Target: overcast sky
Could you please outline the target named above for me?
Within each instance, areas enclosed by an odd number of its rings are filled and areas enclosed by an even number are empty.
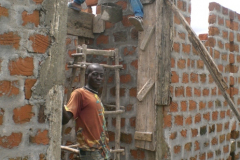
[[[192,9],[191,24],[192,27],[194,31],[198,34],[204,33],[208,33],[208,19],[209,11],[208,7],[210,2],[216,2],[225,7],[237,12],[238,13],[240,13],[240,0],[191,0]]]

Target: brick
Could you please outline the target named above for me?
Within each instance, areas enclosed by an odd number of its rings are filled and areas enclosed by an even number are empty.
[[[219,34],[220,32],[218,28],[216,27],[209,27],[209,31],[208,32],[210,36],[220,35]]]
[[[128,133],[130,134],[125,133],[121,133],[120,140],[122,142],[127,144],[131,144],[132,142],[132,134]]]
[[[130,98],[131,97],[136,97],[137,95],[137,89],[135,88],[131,88],[129,91]]]
[[[20,36],[16,33],[12,32],[7,32],[9,33],[0,34],[0,45],[9,45],[14,47],[12,48],[19,49]]]
[[[200,152],[199,159],[200,160],[206,160],[206,153],[202,153],[202,155]]]
[[[19,94],[19,87],[18,89],[19,82],[17,81],[0,81],[0,97],[3,96],[9,96],[7,97],[15,96]]]
[[[121,118],[121,128],[125,126],[125,118]],[[116,118],[112,118],[112,124],[115,128],[116,126]]]
[[[191,100],[189,100],[189,111],[197,110],[196,109],[197,105],[195,101]]]
[[[96,38],[96,43],[97,45],[102,44],[108,44],[109,42],[109,36],[103,35],[99,35],[101,36],[98,36],[97,40]]]
[[[174,153],[176,154],[181,153],[181,146],[177,145],[178,146],[174,146]]]
[[[217,132],[221,132],[222,130],[223,125],[221,124],[217,124]]]
[[[211,102],[208,102],[208,108],[214,107],[213,106],[213,102],[209,101]]]
[[[187,73],[183,73],[182,78],[182,83],[188,83],[189,81],[189,75]]]
[[[178,112],[178,103],[172,102],[170,104],[170,112]]]
[[[185,33],[178,33],[179,38],[185,40],[185,36],[186,37]]]
[[[178,59],[177,65],[179,69],[184,69],[186,66],[186,60],[184,59],[180,59],[179,61]]]
[[[191,45],[187,44],[182,44],[182,52],[189,54],[191,50]]]
[[[25,82],[24,86],[25,90],[25,99],[28,99],[29,100],[32,94],[32,92],[31,88],[33,87],[37,80],[35,79],[26,79]]]
[[[0,145],[1,147],[11,149],[15,147],[19,146],[20,142],[21,144],[22,138],[22,133],[12,133],[11,135],[7,136],[0,136]]]
[[[127,40],[127,32],[125,31],[119,31],[121,32],[117,32],[113,33],[114,41],[117,42],[126,42]]]
[[[3,17],[8,17],[9,15],[8,9],[4,7],[0,6],[0,17],[5,16]],[[1,4],[0,3],[0,5],[1,5]]]
[[[171,127],[172,125],[172,121],[171,123],[172,117],[171,115],[164,115],[164,128]]]
[[[185,130],[187,129],[183,130],[180,132],[182,136],[183,137],[187,137],[187,130]]]
[[[229,10],[227,9],[229,8],[222,7],[222,12],[224,15],[228,15]]]
[[[135,128],[136,126],[136,117],[131,117],[129,120],[129,122],[130,126]]]
[[[198,60],[197,63],[197,68],[202,69],[204,68],[204,62],[202,60]]]
[[[219,143],[221,143],[225,141],[225,135],[220,135],[219,138]]]
[[[183,125],[183,116],[179,115],[176,115],[175,118],[175,124],[181,126]]]
[[[194,144],[194,149],[195,151],[200,150],[200,143],[197,141],[195,141]]]
[[[132,46],[132,48],[131,46],[129,50],[129,47],[125,47],[123,51],[123,53],[125,56],[129,55],[133,55],[136,51],[136,47]]]
[[[214,81],[211,75],[209,73],[209,83],[213,83]]]
[[[25,123],[30,122],[31,118],[35,115],[32,111],[32,106],[30,105],[26,105],[24,106],[23,106],[19,108],[15,108],[13,111],[13,119],[16,124],[21,124]]]
[[[182,101],[181,104],[181,111],[187,111],[187,102],[186,101]]]
[[[208,41],[206,41],[205,45],[211,47],[215,47],[216,43],[216,42],[215,38],[210,37],[209,36]]]
[[[196,137],[198,134],[198,129],[191,129],[192,135],[192,137]]]
[[[215,132],[215,125],[211,125],[213,126],[209,126],[209,133],[211,133]]]
[[[208,39],[208,34],[199,34],[198,36],[201,41],[209,40]]]
[[[186,96],[188,97],[192,97],[192,88],[190,87],[186,87]]]
[[[131,66],[133,66],[137,71],[138,67],[138,60],[135,60],[131,62]]]
[[[184,17],[186,21],[187,21],[190,26],[191,24],[191,17]]]
[[[22,25],[24,26],[28,24],[29,23],[33,23],[35,26],[36,27],[39,25],[40,21],[40,15],[38,10],[34,10],[32,14],[31,12],[30,15],[27,11],[23,11],[22,14],[22,21],[23,21]]]
[[[192,142],[188,142],[190,143],[186,143],[184,147],[185,150],[187,151],[191,151],[192,146]]]
[[[139,149],[135,150],[130,150],[131,155],[134,159],[143,160],[145,157],[145,152],[142,150]]]
[[[37,53],[41,53],[44,54],[47,50],[49,46],[50,48],[50,40],[49,36],[39,35],[41,34],[36,34],[31,36],[30,35],[29,40],[32,41],[32,46],[33,52]]]
[[[87,0],[85,1],[87,5],[88,6],[96,6],[98,4],[98,0]]]
[[[210,113],[209,112],[204,114],[203,113],[203,118],[208,121],[210,121]]]
[[[213,152],[208,152],[207,155],[208,160],[209,159],[213,158]]]
[[[68,50],[68,53],[69,57],[72,57],[72,53],[73,54],[77,53],[76,49],[72,50]]]
[[[231,53],[230,55],[229,53],[229,63],[233,64],[234,62],[235,64],[235,55]]]
[[[182,86],[180,87],[176,87],[175,90],[175,96],[178,97],[183,96],[184,98],[184,87]]]
[[[223,148],[223,152],[226,153],[230,152],[229,151],[229,145],[225,145]]]
[[[218,139],[215,137],[214,137],[211,142],[212,145],[217,145],[218,143]]]
[[[190,81],[193,83],[198,83],[198,74],[194,73],[191,73],[190,76]]]
[[[199,88],[194,88],[194,94],[195,96],[200,97],[201,95],[201,88],[197,89]]]
[[[115,140],[115,133],[111,131],[108,131],[109,142],[114,142]]]
[[[199,104],[199,110],[205,109],[206,107],[206,102],[202,102],[202,100]]]
[[[179,18],[175,15],[174,16],[174,23],[179,25],[180,23],[181,25],[181,22]]]
[[[175,132],[171,133],[171,135],[169,137],[171,140],[176,139],[177,136],[177,132]]]
[[[221,7],[218,3],[214,2],[210,2],[212,3],[209,3],[209,10],[211,11],[215,10],[220,11]]]
[[[192,123],[192,117],[190,116],[186,118],[185,121],[186,126],[187,125],[191,125]]]
[[[124,27],[129,27],[133,25],[129,22],[128,18],[134,15],[126,15],[128,16],[123,16],[122,23]]]
[[[218,17],[218,24],[220,25],[224,25],[224,18],[223,18],[219,16]]]
[[[127,75],[121,75],[120,78],[120,82],[123,83],[127,83],[131,82],[131,75],[129,74],[125,74]]]
[[[31,57],[27,57],[25,58],[20,58],[15,61],[10,61],[8,68],[9,68],[10,74],[11,75],[16,75],[29,76],[33,75],[34,64],[33,63],[33,58]]]
[[[213,113],[212,111],[212,120],[217,120],[218,118],[218,111],[214,111]]]
[[[226,31],[222,31],[222,37],[226,39],[228,39],[228,32]]]
[[[218,47],[222,49],[224,48],[224,45],[222,41],[220,40],[218,40]]]
[[[201,120],[201,114],[197,114],[196,116],[195,114],[195,123],[199,123]]]
[[[179,78],[178,74],[174,71],[172,71],[171,83],[178,83],[179,82]]]
[[[37,134],[35,136],[31,136],[29,137],[29,141],[32,143],[39,144],[37,145],[41,144],[45,145],[49,144],[50,138],[49,140],[48,134],[48,130],[42,130],[44,131],[38,130]]]
[[[173,58],[171,58],[171,68],[174,68],[175,66],[175,59]]]
[[[179,9],[183,11],[187,11],[187,6],[186,2],[185,2],[181,0],[179,0],[177,3],[178,10]]]
[[[203,96],[209,96],[210,91],[208,91],[210,90],[206,88],[204,89],[203,90]]]
[[[46,160],[46,156],[43,154],[39,154],[39,160]]]
[[[173,46],[173,50],[176,52],[180,52],[180,44],[178,43],[174,43]]]
[[[229,37],[229,41],[232,42],[234,41],[234,33],[232,32],[230,32]]]
[[[200,77],[200,81],[203,83],[207,82],[206,81],[206,74],[205,75],[204,73],[199,75]]]
[[[216,23],[217,16],[215,15],[209,15],[208,20],[209,24],[213,24]],[[208,39],[203,39],[206,40]],[[200,40],[202,40],[201,38]]]

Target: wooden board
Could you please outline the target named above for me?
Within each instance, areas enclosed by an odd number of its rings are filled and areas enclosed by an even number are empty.
[[[142,101],[153,86],[154,85],[154,81],[151,79],[149,79],[143,87],[138,93],[137,97],[139,101]]]
[[[153,26],[148,26],[148,27],[145,33],[144,38],[141,44],[140,48],[141,50],[145,50],[146,47],[151,37],[155,30],[155,25]]]
[[[89,13],[75,11],[72,9],[68,9],[68,13],[67,30],[67,34],[84,37],[89,38],[94,38],[93,31],[93,21],[94,15]]]
[[[152,140],[152,132],[140,132],[136,131],[134,137],[135,140],[147,141],[151,142]]]
[[[156,10],[156,17],[157,15],[155,34],[157,35],[156,38],[156,51],[157,55],[156,62],[156,67],[157,69],[155,83],[155,104],[158,105],[169,105],[170,103],[170,93],[171,71],[171,55],[173,39],[173,22],[171,14],[171,9],[167,9],[165,4],[165,7],[164,5],[164,1],[162,0],[158,2],[157,1]]]
[[[155,135],[156,127],[156,109],[154,101],[155,97],[155,90],[151,89],[145,97],[143,101],[138,101],[137,104],[136,130],[136,131],[143,132],[151,132],[153,133],[151,142],[147,141],[145,141],[135,140],[135,146],[138,148],[145,149],[151,151],[155,151],[156,141],[156,133]],[[149,42],[144,51],[139,49],[138,52],[138,73],[137,86],[137,90],[140,91],[149,79],[150,78],[154,80],[155,80],[155,75],[156,70],[155,63],[154,63],[156,58],[155,43],[155,34],[153,34],[150,39]],[[144,13],[146,17],[149,17],[143,20],[144,28],[147,28],[147,26],[154,26],[156,22],[156,16],[155,12],[152,11],[155,10],[155,6],[156,0],[153,4],[144,6]],[[139,32],[139,37],[138,46],[140,46],[144,38],[145,31],[141,32]]]

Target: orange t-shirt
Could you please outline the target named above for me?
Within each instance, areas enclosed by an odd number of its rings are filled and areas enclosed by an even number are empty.
[[[79,89],[74,90],[71,95],[70,99],[65,107],[67,111],[69,111],[73,113],[74,118],[76,121],[76,133],[77,141],[80,145],[79,148],[83,150],[88,151],[100,150],[102,151],[102,155],[107,159],[109,158],[110,154],[108,145],[108,141],[106,123],[104,115],[104,108],[98,95],[91,92],[83,88],[79,88]]]

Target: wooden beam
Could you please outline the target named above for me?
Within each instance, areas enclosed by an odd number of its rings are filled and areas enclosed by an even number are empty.
[[[152,140],[152,134],[153,136],[152,132],[140,132],[136,131],[134,137],[135,140],[147,141],[151,142]]]
[[[230,107],[239,121],[240,121],[240,114],[237,108],[230,97],[226,91],[228,87],[222,75],[218,69],[212,58],[203,44],[199,39],[188,23],[183,16],[179,11],[177,7],[171,2],[169,0],[165,0],[165,1],[169,7],[170,6],[175,15],[179,18],[182,24],[185,28],[187,31],[189,35],[189,39],[192,43],[192,44],[199,53],[201,58],[207,67],[210,73],[218,87],[221,91],[223,96],[228,103]]]
[[[87,49],[85,54],[93,55],[97,55],[98,57],[98,55],[103,56],[114,57],[114,52],[116,51],[112,50],[103,50],[91,49]]]
[[[150,90],[154,85],[154,81],[150,78],[138,93],[137,98],[139,101],[142,101]]]
[[[148,27],[144,35],[144,37],[141,44],[140,48],[141,50],[145,50],[146,47],[151,37],[155,30],[155,25],[153,26],[148,26]]]
[[[171,14],[171,10],[167,9],[166,6],[162,0],[158,0],[160,2],[156,1],[156,29],[155,34],[157,35],[156,38],[156,55],[157,53],[156,61],[156,65],[155,63],[157,70],[155,80],[155,104],[160,106],[161,105],[169,105],[170,103],[170,93],[171,71],[171,56],[173,40],[173,22]]]
[[[89,65],[93,63],[82,62],[78,62],[77,64],[68,65],[68,68],[87,68],[85,67]],[[102,66],[106,68],[113,69],[122,69],[123,67],[123,65],[114,65],[100,64]]]
[[[79,150],[78,149],[74,149],[66,146],[61,146],[61,150],[62,149],[73,152],[79,154]]]

